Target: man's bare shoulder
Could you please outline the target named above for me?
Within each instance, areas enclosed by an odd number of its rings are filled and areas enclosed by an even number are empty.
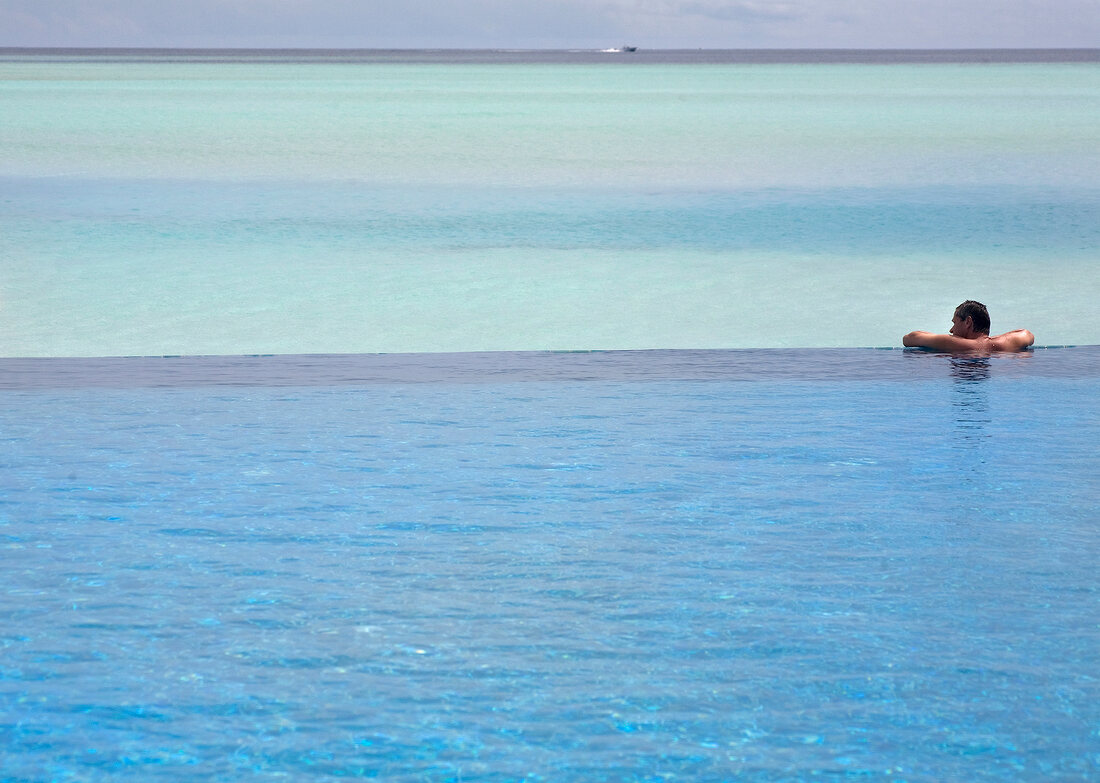
[[[902,342],[905,347],[919,347],[941,352],[964,353],[1014,352],[1026,349],[1034,343],[1034,335],[1026,329],[1018,329],[993,337],[983,336],[975,338],[966,338],[948,334],[938,334],[921,331],[910,332],[904,336]]]
[[[988,339],[994,350],[1005,352],[1010,352],[1023,350],[1033,345],[1035,339],[1033,334],[1028,329],[1017,329]]]

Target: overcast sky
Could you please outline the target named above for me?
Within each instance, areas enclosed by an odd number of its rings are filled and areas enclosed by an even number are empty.
[[[628,43],[647,48],[836,48],[1100,47],[1100,0],[0,0],[0,46],[296,47],[339,48],[600,48]]]

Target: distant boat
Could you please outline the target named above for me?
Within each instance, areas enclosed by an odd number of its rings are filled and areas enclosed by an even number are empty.
[[[625,45],[620,47],[601,50],[602,52],[609,53],[631,53],[637,51],[637,46],[632,46]]]

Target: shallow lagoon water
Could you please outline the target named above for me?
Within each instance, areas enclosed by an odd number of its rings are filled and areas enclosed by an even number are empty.
[[[954,306],[968,297],[989,303],[996,330],[1029,327],[1042,345],[1100,344],[1094,292],[1100,287],[1100,160],[1096,157],[1100,74],[1095,52],[1054,53],[1046,63],[1036,54],[807,53],[784,63],[722,54],[646,54],[626,61],[585,53],[270,53],[0,53],[0,356],[48,356],[850,346],[894,346],[912,328],[945,329]]]
[[[0,428],[3,456],[0,697],[4,706],[5,773],[17,779],[331,779],[372,775],[395,780],[728,779],[1069,780],[1098,774],[1097,452],[1100,351],[1069,347],[980,360],[898,350],[656,352],[2,361]]]

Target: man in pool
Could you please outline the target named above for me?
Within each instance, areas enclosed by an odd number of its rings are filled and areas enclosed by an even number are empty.
[[[922,331],[913,331],[903,337],[903,345],[907,347],[921,347],[944,352],[1012,352],[1025,350],[1034,343],[1034,335],[1026,329],[1017,329],[993,337],[989,335],[990,319],[986,306],[978,301],[968,300],[958,306],[954,313],[949,334],[938,334]]]

